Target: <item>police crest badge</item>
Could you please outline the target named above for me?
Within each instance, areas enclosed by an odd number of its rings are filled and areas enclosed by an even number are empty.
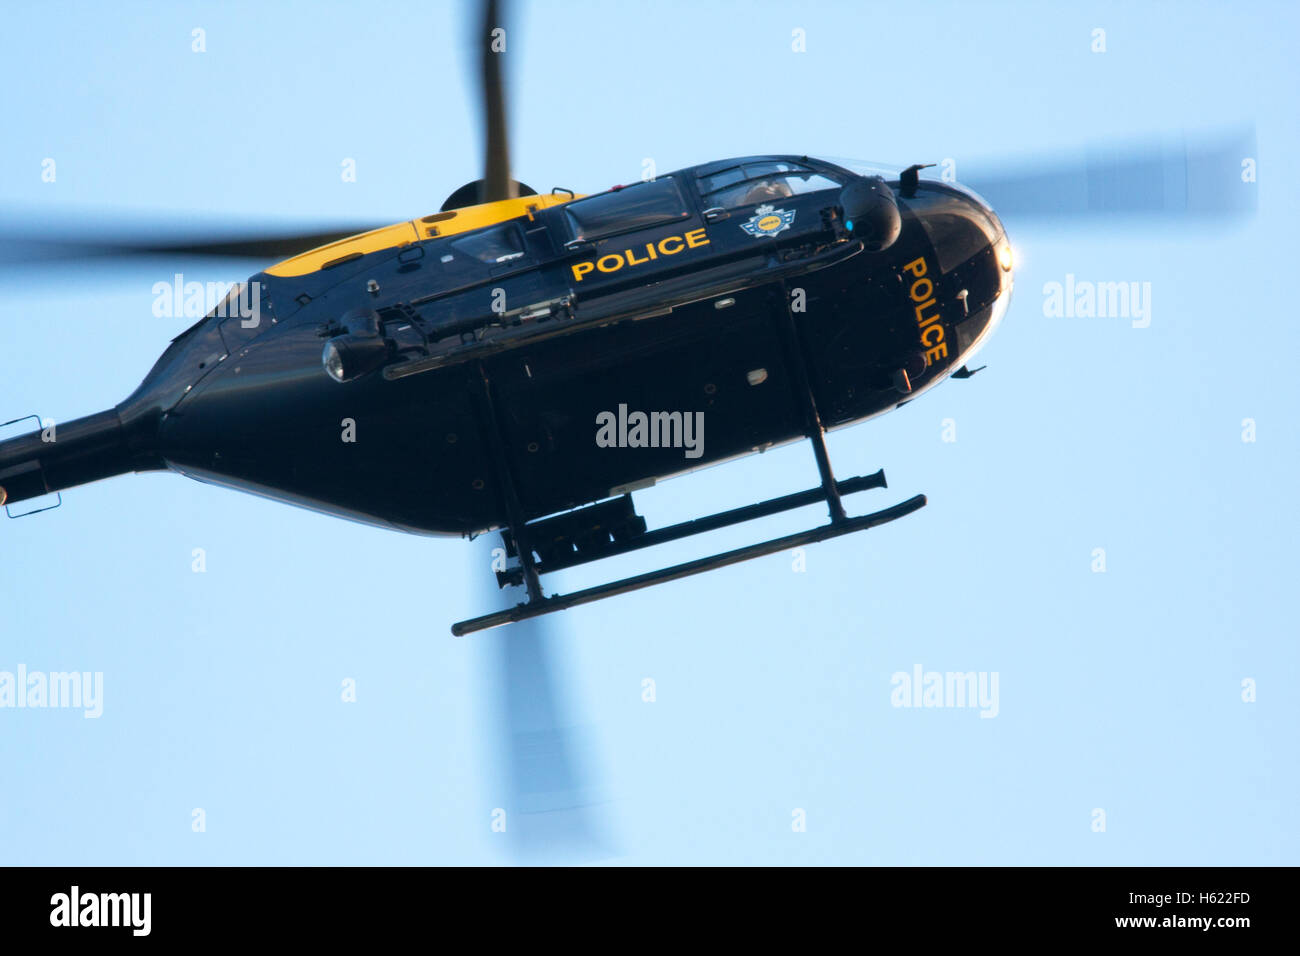
[[[771,204],[765,204],[757,207],[754,215],[745,222],[740,224],[742,229],[752,237],[769,237],[774,236],[790,227],[795,217],[795,210],[775,209]]]

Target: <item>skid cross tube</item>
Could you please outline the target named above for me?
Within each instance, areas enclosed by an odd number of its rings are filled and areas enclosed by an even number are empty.
[[[867,515],[846,519],[801,532],[571,593],[530,601],[515,607],[453,624],[451,628],[453,635],[458,636],[531,618],[723,567],[807,544],[818,542],[880,525],[912,513],[927,504],[924,494],[916,496],[886,509]]]

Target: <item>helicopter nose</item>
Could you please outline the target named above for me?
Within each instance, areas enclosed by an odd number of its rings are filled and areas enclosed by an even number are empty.
[[[997,262],[1005,276],[1003,285],[1009,284],[1013,275],[1014,267],[1014,256],[1011,244],[1003,232],[1001,239],[994,245]]]
[[[989,285],[978,307],[972,301],[970,318],[957,329],[959,356],[954,364],[964,369],[1001,323],[1009,308],[1014,282],[1015,257],[1012,246],[1001,224],[989,209],[989,218],[996,228],[990,239],[993,260],[997,265],[988,267],[989,272],[995,273],[996,277]]]
[[[968,233],[967,244],[993,248],[1000,270],[1009,275],[1013,266],[1010,247],[1003,224],[993,208],[980,196],[972,190],[958,184],[952,184],[958,203],[963,207],[960,216]]]
[[[939,306],[955,317],[951,328],[945,334],[918,316],[922,329],[921,345],[925,347],[929,364],[960,372],[1000,323],[1008,308],[1013,279],[1014,257],[1002,223],[990,205],[975,192],[957,184],[921,180],[910,193],[900,193],[900,201],[916,216],[933,248],[932,269],[943,275],[953,301]]]

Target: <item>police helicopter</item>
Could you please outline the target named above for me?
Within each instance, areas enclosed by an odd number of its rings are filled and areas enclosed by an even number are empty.
[[[472,537],[499,530],[512,564],[496,572],[498,586],[525,588],[525,602],[453,625],[455,635],[529,618],[894,521],[926,505],[920,493],[871,514],[849,515],[846,496],[887,485],[883,472],[837,479],[823,433],[896,409],[949,378],[969,378],[971,360],[1006,316],[1015,278],[1012,248],[994,205],[1026,215],[1223,212],[1192,180],[1236,160],[1231,147],[1173,156],[1113,155],[980,184],[982,194],[923,173],[924,163],[883,170],[808,155],[774,154],[715,160],[585,196],[559,187],[542,194],[510,178],[500,57],[491,49],[497,5],[488,2],[480,41],[487,162],[484,177],[455,191],[438,212],[352,236],[329,231],[301,235],[48,242],[9,255],[292,255],[258,272],[207,316],[173,340],[133,394],[110,409],[59,425],[53,442],[40,429],[0,443],[0,499],[7,507],[115,474],[162,469],[346,518],[418,534]],[[818,481],[806,490],[651,530],[635,509],[633,493],[678,474],[802,439],[811,443]],[[829,520],[810,529],[566,594],[545,594],[542,575],[819,502]]]

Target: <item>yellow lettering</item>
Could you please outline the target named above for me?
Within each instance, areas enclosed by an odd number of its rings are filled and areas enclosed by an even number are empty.
[[[935,303],[935,299],[930,299],[925,302],[913,308],[919,326],[923,327],[938,320],[940,316],[938,312],[928,317],[924,316],[924,310]]]
[[[932,324],[925,328],[921,334],[921,339],[922,345],[928,349],[944,341],[944,330],[942,325],[936,324]],[[937,331],[938,336],[931,342],[930,333]]]
[[[933,292],[933,283],[927,278],[918,278],[912,285],[909,294],[913,301],[918,302],[922,302],[930,297]],[[923,283],[925,287],[925,291],[918,295],[917,290]]]
[[[940,344],[926,352],[927,365],[931,365],[940,358],[948,356],[947,344],[941,342]]]
[[[595,260],[571,264],[571,269],[575,280],[580,282],[587,275],[598,269],[601,273],[611,273],[619,271],[626,265],[631,266],[641,265],[656,259],[661,255],[674,255],[686,248],[695,248],[711,244],[704,227],[687,232],[684,236],[668,236],[655,243],[645,243],[646,258],[639,258],[636,252],[630,249],[604,255]]]
[[[694,248],[709,244],[710,241],[705,234],[705,229],[699,228],[686,233],[685,238],[688,246]]]
[[[927,271],[926,264],[923,257],[921,257],[908,264],[903,267],[905,271],[912,272],[913,275],[918,278],[925,275]]]

